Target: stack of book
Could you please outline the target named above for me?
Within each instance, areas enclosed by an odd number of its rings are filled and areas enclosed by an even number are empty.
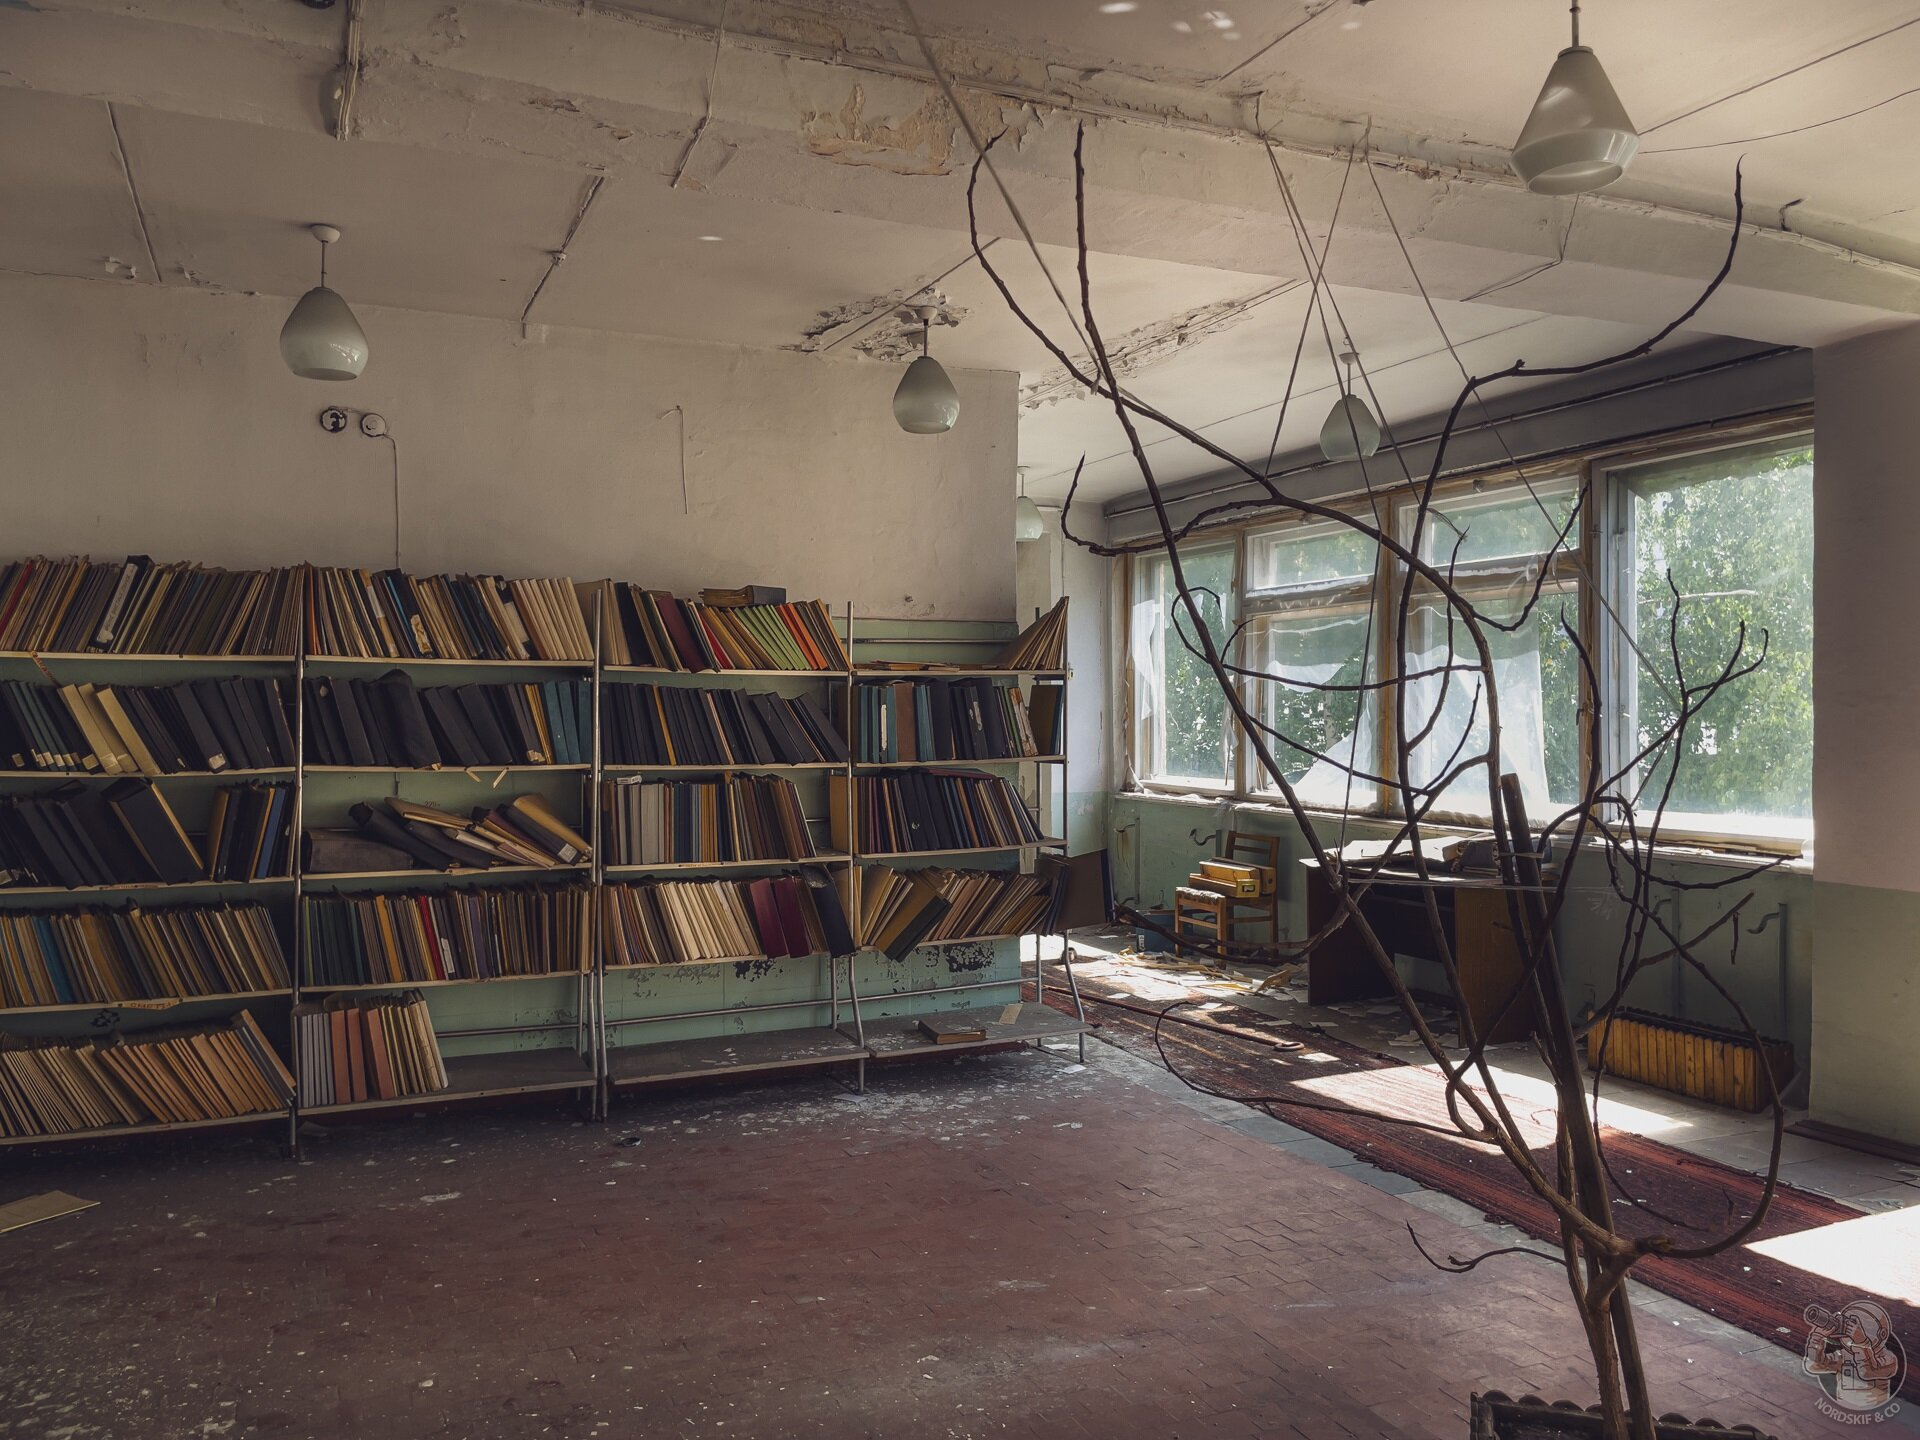
[[[414,577],[396,569],[374,572],[342,568],[315,568],[309,584],[306,617],[308,652],[315,655],[406,659],[592,661],[594,653],[590,621],[576,586],[567,579],[507,579],[498,576],[448,575]]]
[[[607,964],[617,966],[666,965],[776,957],[801,957],[826,953],[831,942],[813,898],[816,892],[799,875],[781,875],[745,881],[658,881],[609,887],[604,893]]]
[[[844,763],[848,757],[846,743],[811,696],[788,698],[777,694],[646,685],[613,684],[603,688],[603,756],[608,764],[651,766],[674,765],[793,765],[825,762]]]
[[[861,776],[851,782],[839,775],[830,776],[830,827],[835,848],[848,848],[857,835],[858,849],[870,854],[1030,846],[1046,843],[1031,815],[1006,779],[974,771],[929,769],[884,776]]]
[[[184,1123],[282,1111],[292,1099],[294,1079],[249,1012],[241,1010],[229,1022],[80,1041],[0,1035],[0,1137],[30,1137],[157,1122]]]
[[[589,886],[451,889],[429,893],[323,894],[310,897],[303,911],[307,973],[303,983],[310,986],[378,985],[576,973],[588,968]]]
[[[0,767],[53,772],[150,775],[290,767],[294,764],[292,730],[282,691],[273,679],[226,679],[190,680],[163,686],[122,687],[88,684],[56,686],[0,681]]]
[[[388,796],[380,805],[356,804],[348,812],[358,832],[345,838],[335,830],[309,831],[306,840],[306,870],[314,875],[397,870],[443,871],[508,867],[550,869],[582,866],[591,862],[591,845],[538,794],[519,795],[492,809],[476,807],[467,818],[423,803]]]
[[[411,1097],[445,1091],[449,1081],[425,999],[417,990],[397,995],[332,999],[321,1005],[301,1004],[291,1011],[299,1081],[299,1104],[304,1108]]]
[[[610,865],[806,859],[816,854],[798,792],[790,780],[771,776],[731,776],[717,780],[655,782],[624,779],[602,783],[602,812]]]
[[[982,939],[1052,932],[1062,888],[1057,882],[1056,865],[1042,863],[1036,873],[932,869],[898,870],[881,866],[863,867],[851,881],[843,875],[838,883],[857,887],[861,932],[871,946],[899,959],[919,943],[970,938]]]
[[[844,671],[849,667],[845,648],[824,605],[818,601],[734,605],[680,600],[667,593],[624,582],[603,582],[601,590],[608,664],[679,671],[767,670]]]
[[[181,562],[157,564],[144,555],[118,561],[28,559],[0,567],[0,652],[231,655],[294,655],[299,649],[300,602],[305,567],[255,571],[228,571]]]
[[[209,831],[197,839],[186,830],[164,794],[145,779],[127,778],[101,790],[74,782],[47,793],[10,798],[0,805],[0,885],[84,887],[217,881],[252,882],[291,874],[290,825],[294,795],[290,785],[256,783],[222,788],[215,794]]]
[[[995,657],[992,668],[1023,672],[1060,670],[1064,668],[1066,651],[1068,598],[1063,596],[1054,607],[1028,627]]]
[[[1013,759],[1058,754],[1059,685],[1036,686],[1031,701],[1024,701],[1019,687],[1002,685],[987,677],[865,683],[856,687],[858,760],[870,764],[955,760]]]
[[[283,990],[290,984],[280,938],[267,912],[259,906],[98,909],[0,913],[0,1005],[9,1008],[127,1001]]]
[[[592,761],[592,721],[589,683],[580,680],[417,687],[406,672],[395,671],[375,679],[308,678],[306,686],[307,703],[305,737],[309,764],[404,769],[477,768],[506,765],[590,765]]]

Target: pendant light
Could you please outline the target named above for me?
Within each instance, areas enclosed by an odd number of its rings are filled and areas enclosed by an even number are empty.
[[[939,308],[931,304],[911,307],[922,326],[923,353],[910,364],[893,397],[893,414],[903,430],[916,434],[940,434],[951,430],[957,421],[960,405],[957,393],[945,370],[928,354],[930,323]]]
[[[1040,539],[1045,531],[1045,522],[1041,509],[1026,493],[1027,467],[1022,466],[1018,468],[1020,487],[1014,515],[1014,538],[1016,542],[1026,542]]]
[[[1572,44],[1559,53],[1513,150],[1512,167],[1532,192],[1553,195],[1578,194],[1598,190],[1620,178],[1639,147],[1639,137],[1595,53],[1579,42],[1580,0],[1571,0]]]
[[[326,285],[326,248],[340,239],[341,233],[334,225],[316,224],[307,227],[321,245],[320,285],[306,292],[290,313],[280,333],[280,351],[292,373],[303,378],[339,381],[356,379],[363,371],[368,359],[368,345],[365,334],[344,299]]]
[[[1320,430],[1319,443],[1325,458],[1335,461],[1349,461],[1371,457],[1377,452],[1381,437],[1380,427],[1365,401],[1352,392],[1352,370],[1359,358],[1355,351],[1342,353],[1341,361],[1347,368],[1347,377],[1342,384],[1342,394],[1330,410]]]

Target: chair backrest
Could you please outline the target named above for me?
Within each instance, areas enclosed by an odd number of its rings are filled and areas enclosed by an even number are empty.
[[[1278,872],[1280,865],[1280,837],[1236,831],[1228,832],[1226,851],[1222,858],[1239,863],[1262,865]]]

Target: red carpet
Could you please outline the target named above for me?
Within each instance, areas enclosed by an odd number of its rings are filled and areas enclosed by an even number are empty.
[[[1266,1096],[1321,1105],[1356,1106],[1445,1126],[1443,1085],[1430,1072],[1243,1009],[1216,1012],[1242,1035],[1166,1022],[1159,1030],[1160,1045],[1177,1073],[1210,1090],[1236,1098]],[[1550,1211],[1492,1148],[1344,1109],[1336,1111],[1248,1101],[1286,1122],[1547,1241],[1558,1235]],[[1622,1227],[1630,1234],[1665,1233],[1692,1244],[1723,1233],[1751,1214],[1763,1187],[1757,1177],[1646,1138],[1602,1127],[1615,1196],[1643,1202]],[[1754,1253],[1743,1246],[1703,1262],[1648,1257],[1633,1269],[1635,1279],[1797,1353],[1807,1336],[1804,1307],[1854,1299],[1817,1276]],[[1079,980],[1103,1039],[1159,1064],[1154,1031],[1159,1002],[1144,1002],[1098,977]],[[1755,1240],[1859,1218],[1860,1211],[1782,1184]],[[1896,1333],[1920,1342],[1920,1311],[1894,1298],[1877,1297],[1889,1309]],[[1538,1107],[1533,1149],[1541,1168],[1552,1175],[1551,1107]],[[1277,1052],[1260,1034],[1303,1042],[1301,1052]],[[1902,1394],[1920,1399],[1920,1366],[1911,1366]],[[1202,1013],[1188,1006],[1173,1013],[1200,1020]],[[1508,1096],[1517,1117],[1529,1118],[1518,1099]],[[1124,995],[1131,1009],[1100,1001]]]

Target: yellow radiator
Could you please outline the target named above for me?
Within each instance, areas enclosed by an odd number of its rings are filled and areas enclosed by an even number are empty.
[[[1758,1049],[1739,1032],[1636,1010],[1619,1010],[1610,1019],[1595,1024],[1586,1037],[1588,1066],[1625,1079],[1750,1112],[1766,1109],[1771,1097],[1765,1076],[1770,1072],[1776,1085],[1784,1089],[1795,1071],[1791,1044],[1761,1036]]]

